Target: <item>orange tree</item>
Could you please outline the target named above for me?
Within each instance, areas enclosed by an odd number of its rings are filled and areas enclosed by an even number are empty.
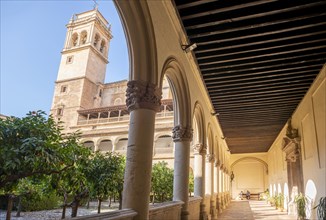
[[[46,114],[41,110],[36,112],[29,112],[24,118],[11,117],[4,119],[0,119],[0,191],[10,195],[14,192],[19,180],[28,177],[40,177],[44,175],[59,174],[75,166],[75,163],[83,157],[85,157],[85,148],[78,143],[79,133],[72,133],[67,135],[62,133],[62,127],[60,123],[56,123],[52,117],[46,118]]]

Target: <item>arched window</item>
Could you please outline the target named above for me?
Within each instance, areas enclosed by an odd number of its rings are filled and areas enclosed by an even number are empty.
[[[116,98],[114,101],[114,105],[121,105],[122,101],[122,99],[120,98]]]
[[[86,31],[82,31],[81,35],[81,39],[79,40],[81,40],[80,44],[82,45],[86,43],[87,41],[87,32]]]
[[[105,46],[105,42],[103,39],[101,42],[100,48],[100,52],[104,53]]]
[[[72,35],[71,42],[71,46],[73,47],[77,46],[78,42],[78,35],[79,34],[75,33]]]
[[[93,44],[96,48],[99,42],[100,38],[98,34],[96,34],[94,38],[94,40]]]

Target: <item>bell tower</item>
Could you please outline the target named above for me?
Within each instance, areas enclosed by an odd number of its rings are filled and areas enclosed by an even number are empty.
[[[69,22],[66,26],[67,30],[66,38],[62,52],[61,60],[55,87],[54,95],[50,113],[55,119],[64,121],[65,128],[69,127],[77,124],[78,115],[77,110],[96,108],[101,106],[103,87],[108,59],[108,53],[110,42],[112,38],[110,27],[107,21],[100,12],[96,9],[73,15]]]

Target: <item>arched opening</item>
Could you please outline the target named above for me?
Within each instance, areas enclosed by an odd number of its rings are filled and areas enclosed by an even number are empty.
[[[97,34],[95,34],[94,41],[93,42],[93,46],[97,48],[100,40],[100,36]]]
[[[86,44],[87,40],[87,31],[82,31],[81,34],[80,41],[80,45],[82,45]]]
[[[159,155],[164,156],[161,154],[173,156],[173,141],[171,136],[169,135],[163,135],[159,137],[158,138],[155,144],[155,155],[157,156]]]
[[[95,146],[93,141],[86,141],[82,144],[87,148],[90,148],[94,153],[95,150]]]
[[[104,53],[105,49],[105,46],[106,44],[104,40],[101,41],[100,49],[99,49],[101,53]]]
[[[102,140],[99,144],[98,149],[99,151],[104,152],[111,152],[112,150],[113,144],[112,146],[112,141],[110,140]]]
[[[116,147],[115,151],[124,155],[126,154],[127,147],[128,143],[128,138],[123,138],[119,139],[116,145]]]
[[[74,47],[78,45],[78,34],[76,33],[74,33],[71,38],[71,47]]]

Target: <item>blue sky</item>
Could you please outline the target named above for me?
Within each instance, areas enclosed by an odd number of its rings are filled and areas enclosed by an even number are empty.
[[[54,83],[56,79],[61,57],[61,51],[63,47],[66,34],[66,25],[73,14],[82,12],[93,9],[94,3],[92,0],[57,1],[0,0],[1,4],[1,40],[0,97],[0,113],[6,115],[20,117],[25,116],[29,111],[36,110],[43,110],[48,114],[51,107],[54,88]],[[129,71],[128,54],[126,44],[125,37],[118,14],[112,1],[106,0],[97,0],[99,6],[99,10],[109,22],[112,26],[113,39],[111,41],[109,51],[109,63],[107,67],[106,82],[116,81],[128,78]]]

